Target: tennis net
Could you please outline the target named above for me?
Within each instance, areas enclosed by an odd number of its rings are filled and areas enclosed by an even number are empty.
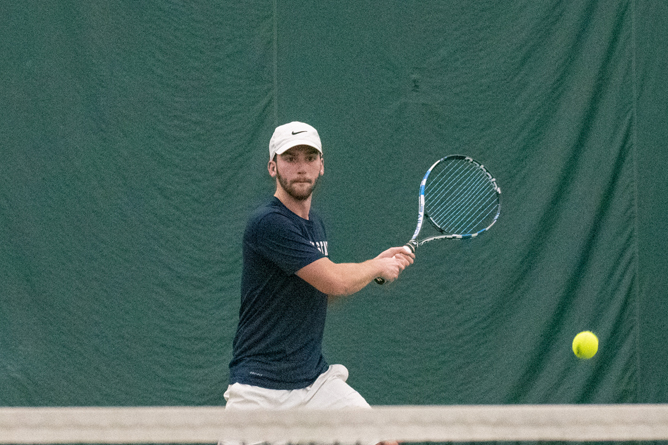
[[[216,443],[220,441],[314,443],[369,443],[381,439],[408,442],[537,441],[645,441],[668,440],[668,405],[579,405],[383,406],[368,410],[361,409],[332,411],[304,410],[269,411],[226,411],[221,407],[98,407],[0,408],[0,443]]]

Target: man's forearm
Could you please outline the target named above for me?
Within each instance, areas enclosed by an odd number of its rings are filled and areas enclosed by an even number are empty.
[[[373,259],[360,263],[334,263],[325,257],[306,266],[298,271],[297,275],[322,292],[332,296],[342,296],[354,294],[366,286],[375,278],[381,275],[381,269],[377,259]]]

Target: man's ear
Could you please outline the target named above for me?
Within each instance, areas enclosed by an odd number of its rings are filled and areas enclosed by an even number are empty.
[[[276,177],[276,172],[277,172],[276,168],[276,164],[275,161],[271,160],[268,163],[268,171],[271,177]]]

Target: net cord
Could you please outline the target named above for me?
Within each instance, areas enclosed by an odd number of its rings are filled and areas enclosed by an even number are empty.
[[[305,443],[370,443],[382,439],[411,442],[482,441],[629,441],[668,440],[668,405],[481,405],[475,406],[392,406],[337,411],[299,410],[271,411],[226,411],[221,407],[148,407],[24,408],[0,408],[0,443],[26,444],[71,443],[215,443],[221,440],[236,440],[248,443],[255,441]]]

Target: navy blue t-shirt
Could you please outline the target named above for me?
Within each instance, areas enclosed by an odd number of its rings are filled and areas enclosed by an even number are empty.
[[[324,226],[320,218],[311,210],[308,221],[299,217],[284,206],[277,198],[273,198],[270,202],[256,210],[249,219],[243,239],[243,262],[239,322],[233,345],[233,358],[230,364],[230,383],[242,383],[272,389],[300,389],[312,384],[327,367],[321,349],[327,309],[327,296],[297,276],[295,272],[307,265],[327,255],[327,242]]]

